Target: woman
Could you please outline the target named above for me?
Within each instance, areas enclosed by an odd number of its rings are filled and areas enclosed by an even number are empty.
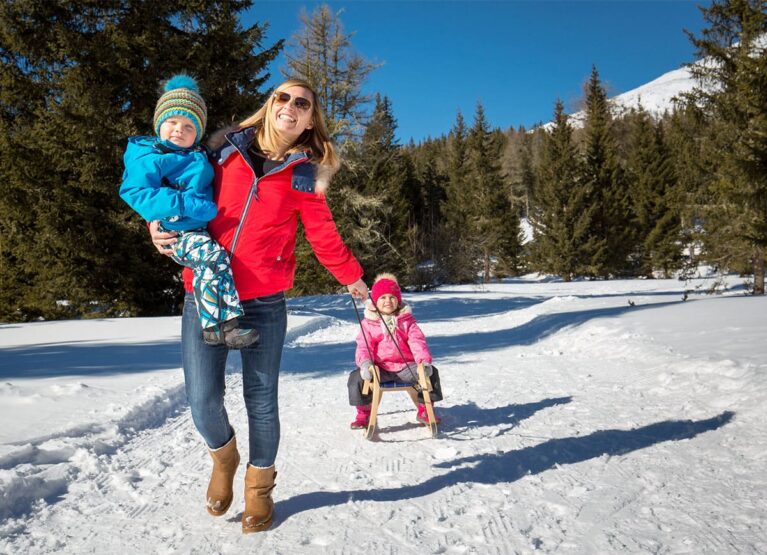
[[[232,271],[245,313],[240,322],[257,329],[261,337],[255,345],[242,349],[243,389],[249,429],[249,456],[245,479],[245,507],[241,527],[245,533],[266,530],[272,524],[273,506],[271,495],[276,475],[274,464],[280,437],[278,406],[278,376],[287,318],[284,291],[292,287],[296,262],[294,252],[297,225],[300,217],[306,236],[319,260],[351,294],[362,299],[368,297],[361,266],[340,238],[323,194],[330,178],[339,165],[316,95],[307,83],[292,79],[280,84],[262,108],[233,129],[221,131],[211,139],[211,161],[215,169],[214,197],[219,213],[207,226],[211,236],[230,252]],[[232,483],[240,459],[224,405],[226,346],[205,344],[191,288],[191,273],[185,268],[183,275],[187,292],[182,319],[182,359],[186,389],[194,423],[209,448],[214,464],[207,494],[207,511],[214,516],[224,515],[233,500]],[[154,221],[150,226],[153,243],[161,253],[176,240],[173,233],[160,233]]]

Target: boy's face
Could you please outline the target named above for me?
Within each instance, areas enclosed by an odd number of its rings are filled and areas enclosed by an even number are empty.
[[[383,314],[388,315],[393,313],[397,310],[398,306],[398,302],[397,298],[393,295],[389,294],[382,294],[378,299],[376,303],[378,310]]]
[[[194,143],[197,135],[195,124],[189,118],[179,115],[173,115],[161,123],[159,136],[162,140],[166,140],[180,147],[185,148],[191,147]]]

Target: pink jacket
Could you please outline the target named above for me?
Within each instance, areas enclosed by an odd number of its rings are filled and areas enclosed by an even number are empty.
[[[391,333],[396,339],[397,345],[395,345],[383,322],[379,317],[371,301],[367,301],[365,308],[364,317],[362,321],[362,330],[358,333],[355,360],[358,367],[363,362],[371,359],[372,352],[373,361],[380,369],[392,372],[398,372],[405,368],[406,364],[414,362],[431,364],[432,358],[423,333],[417,324],[409,305],[403,303],[396,317],[395,330]],[[371,348],[369,352],[367,345]]]

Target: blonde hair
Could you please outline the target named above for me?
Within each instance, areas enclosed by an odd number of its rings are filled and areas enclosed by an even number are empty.
[[[316,164],[324,167],[332,173],[338,169],[340,162],[333,144],[330,138],[317,95],[311,85],[302,80],[291,78],[277,86],[264,105],[256,112],[239,123],[240,128],[255,127],[258,145],[265,153],[275,153],[280,151],[281,140],[269,117],[275,101],[274,94],[294,86],[302,87],[310,91],[312,95],[312,128],[306,129],[285,152],[290,154],[301,151],[308,151]]]

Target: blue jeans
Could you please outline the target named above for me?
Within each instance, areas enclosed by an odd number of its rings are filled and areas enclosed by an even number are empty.
[[[261,338],[252,346],[241,350],[243,394],[248,418],[249,436],[249,463],[257,467],[268,467],[274,464],[279,444],[280,430],[278,403],[278,377],[287,324],[287,314],[284,293],[279,293],[242,302],[244,314],[240,319],[242,326],[256,328]],[[234,434],[224,406],[226,360],[229,349],[224,345],[208,345],[203,342],[200,320],[193,295],[186,294],[182,320],[182,363],[184,371],[186,391],[194,424],[211,450],[226,444]]]

